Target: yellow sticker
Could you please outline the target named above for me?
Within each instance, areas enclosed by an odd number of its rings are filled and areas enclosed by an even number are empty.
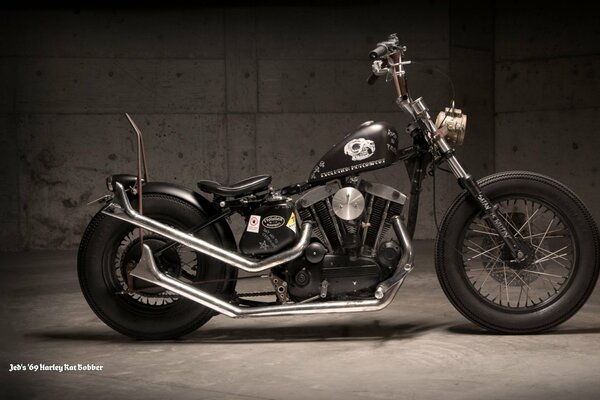
[[[292,213],[286,225],[286,226],[294,232],[296,232],[296,222],[295,215],[296,214]]]

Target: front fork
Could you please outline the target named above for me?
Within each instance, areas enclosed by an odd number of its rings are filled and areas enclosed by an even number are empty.
[[[434,139],[441,154],[447,161],[450,168],[456,177],[460,186],[468,192],[471,197],[479,206],[483,214],[483,218],[498,234],[511,254],[512,258],[508,263],[517,266],[527,261],[529,252],[527,244],[523,242],[518,241],[508,228],[505,222],[500,216],[498,210],[499,206],[492,203],[488,197],[483,193],[480,187],[474,179],[466,172],[458,161],[454,154],[454,150],[449,146],[443,137]]]
[[[508,228],[498,213],[498,205],[491,202],[489,198],[485,195],[475,180],[465,171],[456,158],[454,151],[448,144],[442,135],[436,135],[437,128],[430,117],[427,108],[421,99],[414,102],[409,102],[400,98],[397,105],[412,114],[415,119],[421,122],[427,135],[427,140],[432,148],[437,148],[441,156],[445,158],[460,186],[468,192],[471,197],[479,206],[484,218],[488,223],[498,234],[506,246],[512,256],[512,260],[506,261],[516,267],[527,264],[531,252],[526,243],[517,240]]]

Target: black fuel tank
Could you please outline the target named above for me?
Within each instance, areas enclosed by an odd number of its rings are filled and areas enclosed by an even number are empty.
[[[316,181],[327,180],[355,174],[360,172],[382,168],[387,166],[395,161],[398,143],[398,133],[389,123],[368,121],[364,123],[354,132],[350,133],[340,142],[332,147],[319,161],[312,170],[309,181]]]

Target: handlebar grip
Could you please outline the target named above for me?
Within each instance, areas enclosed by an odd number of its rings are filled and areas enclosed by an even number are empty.
[[[379,77],[380,76],[373,74],[375,73],[371,73],[371,74],[367,80],[367,82],[369,85],[373,85]]]
[[[379,45],[369,53],[369,58],[373,60],[380,58],[386,55],[388,50],[386,46],[382,45]]]

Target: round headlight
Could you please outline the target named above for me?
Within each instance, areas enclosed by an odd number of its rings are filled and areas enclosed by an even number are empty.
[[[440,112],[437,116],[435,124],[438,129],[445,127],[449,133],[445,136],[446,140],[458,146],[463,144],[465,135],[467,120],[467,115],[462,113],[462,110],[454,108],[454,106],[451,108],[445,108],[445,111]]]

